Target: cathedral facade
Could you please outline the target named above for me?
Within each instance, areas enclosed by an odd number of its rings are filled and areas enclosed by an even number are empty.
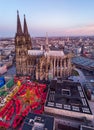
[[[17,14],[17,30],[15,38],[15,42],[16,60],[16,74],[19,75],[29,75],[38,80],[40,79],[41,80],[45,79],[46,80],[55,78],[60,77],[62,78],[71,75],[72,68],[71,61],[71,55],[69,54],[65,55],[63,51],[50,50],[49,47],[48,42],[48,38],[46,38],[45,49],[37,50],[33,50],[32,45],[32,43],[30,35],[28,31],[25,15],[24,16],[24,22],[23,31],[22,28],[20,20],[19,13],[18,11]]]

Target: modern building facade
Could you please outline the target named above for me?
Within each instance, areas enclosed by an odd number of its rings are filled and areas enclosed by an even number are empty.
[[[28,32],[28,30],[25,15],[24,18],[24,23],[23,32],[22,29],[21,24],[19,16],[19,14],[17,11],[17,32],[15,38],[16,57],[16,74],[19,75],[29,75],[33,77],[38,80],[39,79],[41,80],[46,79],[44,80],[52,79],[56,77],[66,77],[70,75],[72,70],[71,59],[71,54],[69,54],[65,55],[63,51],[63,50],[57,51],[51,50],[49,49],[48,40],[48,36],[46,39],[45,48],[44,50],[41,46],[41,50],[33,50],[32,45],[32,43],[30,35]]]

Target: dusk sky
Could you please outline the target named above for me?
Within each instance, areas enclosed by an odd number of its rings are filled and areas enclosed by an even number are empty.
[[[76,35],[74,36],[81,35],[94,35],[94,0],[0,0],[0,37],[6,37],[15,36],[16,28],[17,14],[16,14],[18,9],[22,25],[23,27],[23,16],[25,13],[26,17],[28,26],[31,37],[34,36],[45,36],[46,32],[48,32],[48,35],[51,36],[71,36]]]

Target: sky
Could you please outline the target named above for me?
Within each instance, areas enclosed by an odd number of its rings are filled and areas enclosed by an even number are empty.
[[[48,32],[48,36],[73,36],[90,35],[94,35],[94,0],[0,0],[0,37],[11,37],[15,36],[17,23],[17,10],[19,10],[19,13],[22,26],[23,26],[23,17],[25,13],[26,17],[28,27],[31,37],[38,36],[45,36],[46,34],[46,32]]]

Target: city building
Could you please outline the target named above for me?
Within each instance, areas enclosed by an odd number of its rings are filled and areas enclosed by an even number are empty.
[[[46,39],[45,48],[44,50],[42,46],[41,49],[42,50],[36,50],[32,48],[32,43],[30,35],[29,36],[27,25],[25,15],[24,18],[24,31],[22,31],[21,23],[20,21],[19,14],[17,11],[17,32],[15,38],[16,57],[16,74],[19,75],[29,75],[38,80],[41,80],[46,79],[44,80],[52,79],[56,77],[66,77],[70,75],[71,75],[72,67],[71,63],[71,59],[72,55],[70,54],[65,55],[63,51],[59,50],[51,50],[49,49],[48,40],[48,36]]]
[[[22,129],[23,130],[55,130],[54,127],[54,117],[45,115],[39,115],[31,113],[29,113],[26,117],[23,124]]]
[[[81,85],[80,84],[80,83],[69,81],[56,80],[52,80],[49,91],[48,90],[48,94],[46,102],[44,107],[44,111],[47,113],[55,115],[64,116],[68,117],[81,119],[85,118],[87,120],[91,120],[92,122],[93,118],[93,115],[90,108],[86,97],[83,89]]]

